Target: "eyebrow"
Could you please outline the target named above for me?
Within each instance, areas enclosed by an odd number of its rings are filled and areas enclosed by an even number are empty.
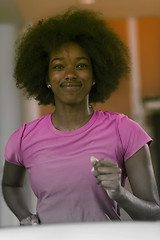
[[[51,63],[55,61],[60,61],[64,60],[64,57],[56,57],[52,59],[51,59],[50,63],[51,61]],[[77,57],[76,60],[85,60],[89,61],[89,58],[85,57]]]
[[[59,60],[60,61],[65,59],[62,57],[56,57],[52,59],[51,60],[50,62],[58,61]]]

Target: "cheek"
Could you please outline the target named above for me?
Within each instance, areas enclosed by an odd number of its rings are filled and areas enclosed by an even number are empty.
[[[60,78],[62,74],[61,74],[58,72],[54,72],[49,74],[49,78],[50,82],[55,83],[53,82],[57,82]]]
[[[93,78],[92,74],[88,74],[85,79],[85,85],[89,86],[87,87],[90,88],[92,87],[93,80]]]
[[[49,75],[48,73],[50,82],[52,82],[53,83],[58,81],[62,79],[63,77],[64,79],[64,71],[53,71],[53,70],[51,67],[49,70]]]
[[[92,83],[93,79],[93,75],[91,71],[86,71],[88,72],[81,72],[77,75],[79,75],[79,78],[84,79],[82,80],[89,82],[87,83]]]
[[[52,87],[55,88],[57,87],[55,86],[59,86],[59,85],[63,78],[62,72],[61,74],[59,73],[53,73],[55,74],[50,74],[49,77],[49,82],[50,82]]]

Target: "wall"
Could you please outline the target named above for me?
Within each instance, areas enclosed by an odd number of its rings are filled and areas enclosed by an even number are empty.
[[[154,97],[160,96],[160,17],[154,17],[152,18],[142,18],[138,19],[138,26],[139,42],[140,60],[141,76],[142,92],[142,96],[143,98]]]

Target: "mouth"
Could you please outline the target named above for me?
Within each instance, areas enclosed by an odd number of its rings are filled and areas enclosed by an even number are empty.
[[[76,89],[81,88],[82,84],[79,82],[63,82],[60,86],[60,87],[70,90],[71,89],[72,90]]]

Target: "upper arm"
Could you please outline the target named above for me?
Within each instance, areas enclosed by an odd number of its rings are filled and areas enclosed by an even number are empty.
[[[147,144],[145,144],[141,149],[132,156],[125,162],[125,166],[128,177],[131,187],[133,194],[139,198],[148,201],[153,201],[157,203],[159,203],[159,198],[158,193],[157,186],[152,165],[149,148]]]
[[[19,187],[23,185],[23,183],[25,175],[26,170],[23,166],[19,166],[15,164],[13,164],[9,162],[5,161],[4,169],[3,173],[2,184],[3,186],[7,185],[5,186]]]

